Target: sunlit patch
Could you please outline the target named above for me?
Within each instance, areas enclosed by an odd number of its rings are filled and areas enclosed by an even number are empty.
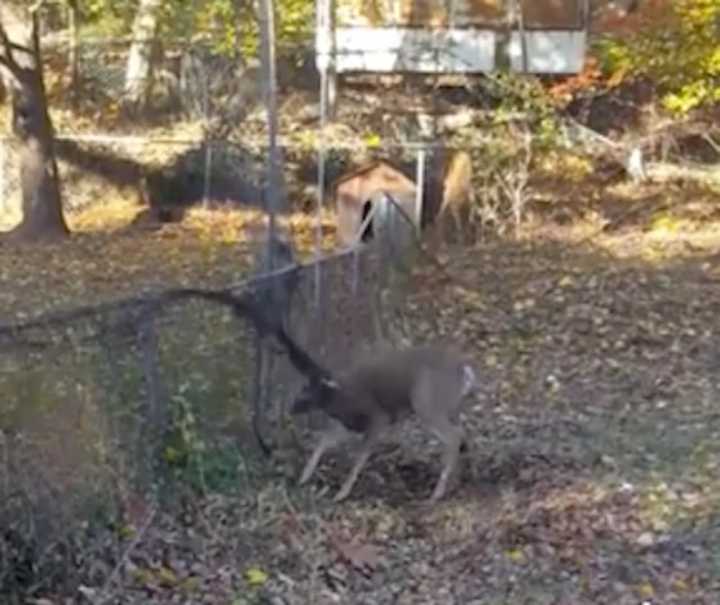
[[[659,213],[652,219],[649,231],[650,235],[659,238],[669,237],[674,236],[681,231],[684,226],[687,227],[686,222],[666,213]]]
[[[252,251],[252,230],[265,221],[263,214],[256,209],[226,207],[220,208],[190,208],[179,223],[155,224],[151,229],[133,223],[145,208],[132,200],[117,199],[79,211],[65,213],[72,235],[66,240],[40,246],[9,246],[4,249],[0,272],[1,281],[13,287],[0,289],[0,303],[10,316],[21,318],[29,307],[36,313],[87,302],[136,294],[138,288],[162,288],[185,284],[225,285],[247,277]],[[314,257],[317,244],[317,220],[314,214],[294,213],[278,216],[278,225],[291,237],[301,260]],[[322,250],[333,250],[335,243],[334,214],[327,209],[321,214],[320,241]],[[45,296],[51,290],[53,297]]]
[[[66,213],[66,220],[72,232],[84,232],[113,231],[130,225],[137,216],[144,209],[136,201],[122,198],[108,202],[97,204],[81,211]]]

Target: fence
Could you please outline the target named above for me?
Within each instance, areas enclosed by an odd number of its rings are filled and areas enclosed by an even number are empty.
[[[100,205],[128,202],[157,211],[177,209],[178,214],[158,212],[156,216],[181,216],[186,209],[199,206],[265,209],[266,173],[266,147],[260,144],[244,145],[228,140],[179,139],[126,136],[61,134],[57,137],[56,148],[64,211],[70,214]],[[373,159],[390,159],[393,166],[415,190],[414,199],[404,199],[406,210],[417,221],[427,222],[438,210],[444,191],[448,192],[454,206],[463,208],[465,219],[477,227],[504,230],[507,225],[520,223],[530,200],[529,181],[535,141],[528,135],[488,141],[486,145],[467,145],[454,148],[430,144],[398,144],[369,149],[357,145],[332,143],[325,146],[322,157],[323,169],[319,177],[318,156],[312,149],[292,144],[283,146],[285,188],[290,205],[281,204],[280,212],[317,208],[318,199],[322,198],[321,208],[334,209],[331,185]],[[20,220],[20,144],[10,137],[0,138],[0,231],[9,229]],[[454,156],[467,158],[450,169]]]
[[[183,489],[246,491],[254,489],[271,467],[263,463],[250,426],[257,353],[253,324],[207,301],[150,295],[38,317],[26,323],[0,326],[0,391],[4,392],[0,415],[0,538],[0,596],[73,583],[74,573],[71,544],[74,536],[88,529],[94,519],[130,515],[134,494],[155,500],[173,496]],[[346,365],[366,348],[387,337],[387,317],[403,297],[398,274],[372,247],[362,246],[320,260],[322,280],[321,296],[315,296],[315,266],[299,266],[299,293],[291,314],[291,334],[331,370]],[[274,364],[272,397],[263,414],[266,436],[278,445],[287,435],[284,404],[300,382],[298,374],[281,355]],[[261,276],[230,288],[240,296],[258,288],[267,277]]]
[[[84,136],[61,135],[57,138],[56,147],[60,177],[64,194],[64,207],[66,211],[81,210],[96,204],[129,199],[156,205],[186,206],[217,201],[257,205],[261,204],[264,181],[263,159],[260,153],[228,142],[208,142],[190,139],[153,139],[104,135]],[[12,138],[1,138],[0,146],[0,209],[7,213],[18,207],[20,196],[20,185],[18,144]]]
[[[266,125],[260,97],[260,76],[257,66],[217,50],[212,40],[183,40],[163,38],[161,49],[153,55],[153,75],[146,111],[135,120],[117,123],[119,100],[123,97],[130,39],[81,35],[71,44],[68,36],[66,8],[50,3],[45,28],[48,88],[53,109],[62,110],[53,115],[58,138],[57,150],[66,210],[80,209],[103,200],[140,199],[154,206],[195,203],[228,202],[255,205],[263,202]],[[296,146],[285,140],[287,195],[298,208],[315,203],[318,185],[326,186],[368,152],[363,146],[340,140],[325,141],[325,161],[314,157],[314,145]],[[19,219],[19,152],[11,139],[0,140],[0,230],[8,227]],[[278,71],[280,85],[289,84],[293,90],[317,91],[319,84],[311,46],[282,49]],[[418,103],[413,110],[393,112],[392,124],[412,138],[430,139],[438,133],[426,123],[432,120],[428,107],[438,95],[431,94],[423,114]],[[394,157],[407,156],[421,168],[422,145],[402,144],[389,151]],[[485,138],[477,168],[482,171],[499,157],[490,136]],[[518,212],[505,210],[496,199],[488,199],[484,206],[490,222]],[[493,192],[482,176],[476,179],[478,190]],[[362,117],[358,124],[347,122],[360,133],[368,127]],[[300,68],[286,58],[305,57]],[[457,129],[435,124],[445,134]],[[313,112],[305,112],[304,120],[315,120]],[[390,129],[388,139],[398,133]]]

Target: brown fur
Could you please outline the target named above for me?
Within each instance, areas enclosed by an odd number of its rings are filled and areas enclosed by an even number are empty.
[[[438,218],[438,223],[444,238],[447,227],[447,213],[451,213],[454,224],[455,236],[462,237],[464,226],[467,221],[471,204],[473,200],[472,177],[472,160],[470,154],[465,151],[456,151],[451,156],[446,166],[443,178],[443,196]]]
[[[335,498],[337,502],[347,497],[377,442],[386,429],[414,413],[445,446],[443,469],[434,489],[431,500],[436,501],[445,495],[448,481],[456,469],[464,433],[457,422],[462,401],[474,385],[475,377],[470,365],[458,354],[442,347],[416,347],[379,355],[361,363],[336,381],[331,379],[311,380],[293,403],[293,413],[300,413],[318,408],[336,421],[322,437],[304,468],[300,481],[301,485],[309,480],[326,450],[342,442],[350,431],[363,434],[363,442],[353,469]]]

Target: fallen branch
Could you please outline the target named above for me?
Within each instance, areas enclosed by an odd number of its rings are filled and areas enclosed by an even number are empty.
[[[646,169],[649,179],[655,182],[665,182],[681,180],[691,181],[708,185],[720,185],[720,163],[715,166],[706,166],[689,163],[679,164],[664,162],[650,162],[646,164]]]
[[[92,601],[94,605],[102,605],[107,602],[113,595],[109,592],[118,575],[127,562],[130,556],[140,542],[151,525],[154,518],[157,512],[157,508],[153,507],[148,514],[143,524],[123,553],[120,559],[108,577],[98,596],[94,598],[86,594]]]

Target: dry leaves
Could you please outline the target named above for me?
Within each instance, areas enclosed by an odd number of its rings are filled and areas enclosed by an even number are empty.
[[[345,538],[333,531],[329,537],[329,543],[339,556],[340,560],[349,565],[357,571],[367,576],[371,575],[382,561],[380,548],[370,543],[364,538],[358,535],[349,539]]]

